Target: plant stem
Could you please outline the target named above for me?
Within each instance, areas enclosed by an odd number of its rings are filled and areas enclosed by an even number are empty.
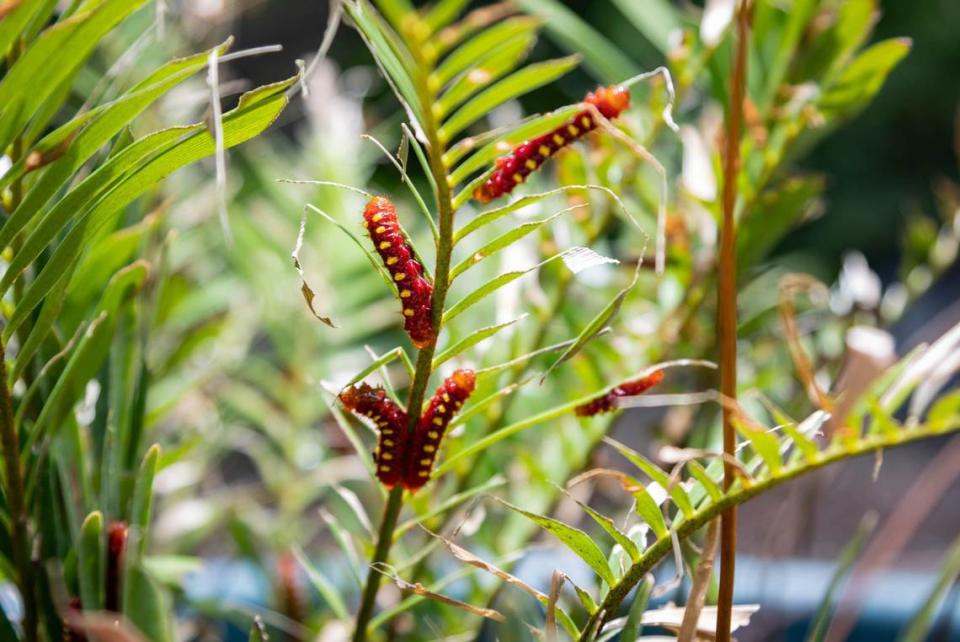
[[[420,123],[426,139],[427,147],[426,151],[431,174],[436,185],[439,226],[434,274],[434,287],[431,301],[432,309],[433,340],[418,352],[414,378],[407,401],[409,419],[407,439],[412,441],[418,424],[426,391],[433,368],[432,364],[449,285],[449,275],[453,243],[453,226],[454,210],[447,173],[442,160],[444,149],[438,134],[438,124],[431,108],[434,97],[423,75],[417,75],[416,80],[418,99],[424,107],[424,122]],[[353,642],[365,642],[382,576],[380,565],[387,563],[403,502],[403,488],[398,486],[392,489],[382,515],[376,547],[364,588],[353,634]],[[420,70],[428,69],[428,63],[422,58],[421,43],[414,37],[411,52]],[[411,36],[418,31],[414,28],[410,28]]]
[[[25,502],[23,475],[19,460],[20,444],[13,418],[14,414],[11,394],[7,379],[7,372],[5,360],[5,347],[0,339],[0,439],[2,439],[7,486],[6,492],[12,526],[12,544],[14,561],[17,571],[17,583],[24,606],[24,627],[25,639],[31,642],[37,640],[37,612],[33,582],[31,560],[31,547],[27,522],[28,518]]]
[[[735,212],[737,197],[737,180],[740,162],[739,156],[746,77],[746,61],[750,14],[750,0],[743,0],[737,14],[737,39],[733,74],[728,108],[723,165],[723,216],[719,257],[718,306],[718,328],[720,348],[720,392],[727,398],[735,401],[737,394],[737,345],[736,234]],[[716,632],[716,642],[729,642],[730,638],[736,554],[736,506],[732,505],[723,512],[721,519],[721,561]],[[734,457],[736,449],[736,433],[734,423],[734,404],[723,404],[723,451],[730,457]],[[733,483],[736,472],[729,459],[725,457],[723,487],[727,491]]]
[[[892,434],[878,434],[865,437],[846,449],[835,445],[822,453],[814,460],[806,460],[783,468],[775,475],[756,480],[745,486],[738,486],[718,500],[700,508],[688,519],[683,519],[675,528],[677,538],[682,541],[730,509],[770,490],[786,482],[834,463],[893,447],[899,446],[921,440],[960,431],[960,423],[941,430],[919,429],[902,430]],[[615,617],[622,602],[651,569],[672,551],[673,537],[668,533],[645,549],[641,558],[631,566],[615,585],[611,586],[603,600],[582,629],[580,642],[588,642],[587,633]]]

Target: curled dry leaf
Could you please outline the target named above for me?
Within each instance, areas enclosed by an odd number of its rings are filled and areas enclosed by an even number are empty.
[[[321,316],[316,310],[314,306],[315,292],[308,284],[300,260],[300,252],[302,248],[304,240],[306,227],[306,217],[307,213],[305,209],[300,222],[299,230],[294,249],[291,253],[293,264],[299,275],[301,280],[301,292],[308,308],[315,317],[322,322],[330,327],[336,327],[329,317]]]
[[[386,565],[379,565],[375,567],[379,572],[388,577],[402,590],[410,591],[415,594],[465,611],[478,616],[500,622],[506,622],[505,616],[495,609],[476,606],[427,589],[419,582],[411,583],[402,579]]]
[[[493,575],[507,583],[515,586],[526,592],[542,603],[548,604],[548,596],[511,574],[480,558],[446,538],[438,534],[429,533],[434,537],[441,541],[458,560],[482,570]]]

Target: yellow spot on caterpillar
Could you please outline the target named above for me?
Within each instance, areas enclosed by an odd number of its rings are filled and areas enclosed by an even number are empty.
[[[527,168],[532,170],[536,169],[538,165],[537,164],[534,160],[530,159],[528,159],[525,164]]]
[[[378,469],[382,472],[388,472],[391,470],[390,466],[384,465],[383,465]]]
[[[400,281],[404,280],[406,278],[406,274],[402,272],[394,275],[394,279],[399,282]]]
[[[446,408],[443,404],[439,404],[437,407],[437,411],[441,413],[445,413],[446,412]]]
[[[409,290],[404,289],[400,291],[400,297],[403,298],[409,298],[412,294],[413,293]]]
[[[418,474],[419,477],[425,477],[423,478],[429,477],[429,471],[419,471]]]
[[[388,241],[384,241],[380,243],[379,248],[382,249],[387,249],[391,247],[391,243]]]
[[[379,222],[383,217],[383,215],[379,213],[373,216],[372,219],[373,222]]]
[[[523,182],[524,178],[522,175],[518,174],[513,174],[513,179],[516,184],[519,184]]]
[[[435,417],[433,420],[433,423],[438,426],[442,426],[444,423],[443,418],[439,417]]]
[[[575,137],[579,135],[580,131],[579,130],[576,126],[571,124],[567,128],[567,130],[570,135]]]
[[[389,266],[395,265],[398,261],[398,257],[392,256],[387,258],[386,263]]]
[[[435,446],[431,445],[425,445],[423,448],[424,452],[430,453],[435,452],[436,448]]]
[[[412,308],[408,308],[403,310],[403,312],[404,316],[411,317],[414,315],[414,311]]]
[[[375,230],[376,235],[377,234],[383,234],[386,230],[385,226],[378,226]]]
[[[430,466],[432,460],[428,458],[425,458],[420,460],[420,464],[424,466]]]
[[[445,393],[443,393],[442,396],[443,401],[446,402],[450,402],[450,399],[449,394]]]
[[[389,452],[385,452],[381,454],[382,459],[388,461],[392,460],[393,459],[393,455]]]
[[[586,128],[590,128],[591,124],[592,124],[590,118],[587,116],[583,116],[580,121],[583,127]]]
[[[564,145],[566,141],[565,140],[560,134],[554,134],[553,139],[554,143],[558,145]]]
[[[542,156],[549,156],[551,152],[550,148],[549,147],[545,145],[541,145],[538,149],[539,154]]]
[[[390,425],[389,422],[382,422],[378,423],[378,426],[382,428]]]
[[[427,435],[429,439],[438,439],[440,434],[436,431],[428,431]]]
[[[391,440],[384,440],[383,445],[387,447],[393,447],[395,443]]]
[[[393,430],[389,430],[385,429],[381,431],[382,435],[388,436],[393,434]]]

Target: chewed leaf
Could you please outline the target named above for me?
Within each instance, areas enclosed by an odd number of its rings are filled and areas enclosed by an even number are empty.
[[[542,528],[552,533],[572,551],[594,570],[601,579],[609,586],[613,586],[617,582],[607,563],[605,555],[586,533],[569,525],[554,519],[526,511],[503,500],[498,499],[499,502],[514,511],[528,518]]]
[[[499,612],[494,609],[483,607],[479,607],[445,595],[431,591],[418,582],[412,583],[405,581],[385,567],[378,567],[377,570],[391,578],[399,588],[434,601],[463,610],[471,614],[501,622],[507,621],[505,617]]]
[[[619,264],[618,260],[613,258],[604,256],[587,247],[574,247],[564,253],[562,258],[564,263],[569,270],[575,274],[600,265],[609,264]]]
[[[301,293],[311,313],[319,320],[330,327],[335,327],[330,318],[322,316],[317,312],[314,306],[315,292],[308,284],[301,264],[299,255],[303,245],[306,228],[306,210],[304,210],[301,220],[298,234],[294,248],[291,253],[293,264],[301,279]]]

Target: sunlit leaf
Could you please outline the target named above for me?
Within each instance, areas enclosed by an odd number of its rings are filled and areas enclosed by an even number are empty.
[[[555,536],[590,567],[606,583],[611,587],[616,583],[616,579],[609,568],[605,555],[587,534],[582,531],[557,520],[526,511],[503,500],[497,500],[512,510],[526,517]]]

